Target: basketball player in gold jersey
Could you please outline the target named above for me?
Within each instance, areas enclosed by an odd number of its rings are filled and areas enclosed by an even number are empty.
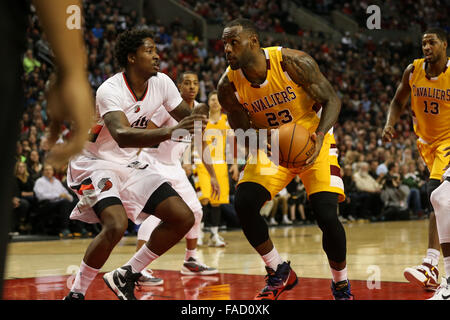
[[[212,91],[208,96],[209,114],[209,119],[205,130],[204,139],[208,147],[210,154],[214,171],[219,185],[220,191],[219,197],[215,197],[211,190],[210,175],[206,168],[204,163],[200,162],[195,164],[194,175],[195,188],[196,188],[198,197],[203,207],[209,214],[211,236],[209,240],[208,245],[212,247],[224,247],[227,245],[219,235],[218,231],[221,218],[221,210],[220,205],[229,203],[229,183],[228,166],[226,160],[226,152],[227,138],[232,136],[232,131],[228,123],[226,114],[222,113],[222,108],[218,100],[216,91]],[[230,171],[234,175],[238,176],[238,169],[236,164],[231,164]]]
[[[237,19],[226,25],[222,35],[226,57],[229,66],[218,83],[218,96],[221,104],[228,114],[228,121],[233,129],[265,128],[274,129],[285,123],[295,122],[305,127],[311,132],[316,148],[314,153],[308,160],[304,169],[289,169],[278,167],[268,160],[266,153],[259,149],[256,164],[249,157],[235,194],[235,207],[245,235],[250,243],[261,256],[266,265],[266,285],[255,299],[266,300],[276,300],[283,291],[292,289],[298,282],[297,276],[290,266],[290,262],[283,261],[269,237],[267,225],[259,213],[262,206],[288,184],[298,174],[304,184],[317,219],[318,224],[323,233],[323,248],[328,258],[333,278],[331,287],[334,298],[342,300],[353,299],[347,275],[346,264],[346,238],[344,229],[338,219],[337,214],[338,201],[343,201],[345,196],[337,158],[337,150],[332,132],[332,128],[338,118],[341,106],[340,100],[312,57],[301,51],[278,47],[260,48],[258,32],[251,21],[246,19]],[[267,176],[267,169],[273,169],[273,174]]]
[[[425,58],[416,60],[405,69],[401,82],[390,105],[386,124],[383,131],[383,140],[389,142],[396,136],[394,127],[403,111],[410,96],[414,130],[417,136],[417,147],[430,172],[427,188],[428,196],[440,185],[445,166],[449,163],[446,158],[444,149],[450,145],[450,61],[446,54],[447,44],[447,37],[445,31],[438,29],[431,29],[423,34],[422,41],[422,50]],[[428,247],[427,255],[422,264],[418,266],[405,269],[404,274],[409,281],[429,290],[437,289],[439,272],[437,268],[440,256],[439,243],[443,235],[438,235],[435,212],[430,214]],[[444,253],[444,257],[450,257],[450,245],[441,243]],[[446,270],[448,276],[450,276],[450,270]]]

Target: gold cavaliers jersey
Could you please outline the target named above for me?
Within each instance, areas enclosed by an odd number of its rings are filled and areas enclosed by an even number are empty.
[[[416,59],[413,63],[413,68],[409,78],[409,82],[411,89],[411,102],[414,130],[417,136],[425,142],[429,144],[436,142],[450,139],[450,59],[449,59],[445,70],[436,77],[430,78],[426,75],[425,68],[425,63],[424,59]]]
[[[209,120],[205,129],[204,138],[209,147],[210,152],[213,163],[217,164],[221,163],[225,163],[226,157],[226,143],[227,135],[230,129],[231,129],[227,121],[227,116],[224,114],[222,114],[218,122],[214,123]]]
[[[263,49],[266,56],[267,70],[266,80],[260,85],[252,85],[245,77],[241,69],[233,70],[229,67],[227,69],[227,76],[234,90],[238,100],[248,112],[254,128],[276,128],[282,125],[293,121],[300,124],[309,130],[314,131],[317,127],[320,120],[319,111],[321,107],[299,86],[292,80],[284,69],[284,65],[282,59],[281,47],[269,47]]]

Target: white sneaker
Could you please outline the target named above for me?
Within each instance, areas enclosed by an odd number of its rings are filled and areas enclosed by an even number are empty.
[[[153,276],[153,271],[149,269],[148,270],[144,270],[141,272],[142,276],[140,277],[138,281],[139,285],[146,286],[155,286],[162,285],[164,282],[164,280],[160,278]]]
[[[404,275],[407,280],[411,283],[419,286],[426,290],[432,291],[436,290],[439,285],[438,282],[439,272],[436,266],[432,265],[431,259],[427,258],[424,258],[423,263],[418,266],[407,268],[404,271]]]
[[[435,294],[429,299],[427,300],[450,300],[450,286],[446,278],[442,278],[440,286],[437,288]]]
[[[271,219],[270,217],[269,224],[271,226],[273,226],[278,225],[277,221],[272,217]]]
[[[219,235],[215,234],[217,235],[212,235],[209,241],[208,246],[213,247],[225,247],[226,245],[226,243],[221,239]]]
[[[210,275],[217,274],[218,272],[217,268],[213,268],[201,263],[196,259],[192,257],[191,257],[186,261],[184,261],[184,263],[181,269],[181,274],[186,275],[198,276],[199,275]]]
[[[204,245],[203,240],[203,236],[201,237],[199,236],[197,240],[197,245],[199,246],[203,246]]]
[[[292,220],[291,222],[286,216],[283,216],[283,218],[282,223],[287,225],[291,225],[292,224]]]

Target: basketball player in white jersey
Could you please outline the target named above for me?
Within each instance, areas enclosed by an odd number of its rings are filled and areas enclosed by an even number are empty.
[[[165,74],[159,73],[159,59],[152,33],[147,30],[128,30],[118,36],[114,53],[124,72],[118,73],[107,80],[98,88],[96,95],[96,105],[99,121],[92,131],[92,138],[81,153],[70,161],[67,174],[68,185],[78,193],[80,200],[70,217],[89,223],[102,223],[102,229],[88,247],[70,292],[66,298],[70,300],[83,299],[88,288],[116,245],[122,237],[128,225],[128,217],[136,224],[141,224],[150,213],[156,216],[163,221],[153,232],[150,241],[145,245],[123,266],[104,275],[103,279],[110,289],[122,300],[135,300],[134,287],[144,268],[178,242],[191,228],[194,223],[194,215],[186,204],[161,175],[145,163],[138,161],[137,155],[139,148],[151,146],[171,138],[172,132],[177,129],[185,129],[192,133],[195,121],[202,121],[204,127],[206,123],[206,116],[192,115],[189,107],[181,97],[175,85]],[[150,130],[145,130],[149,120],[161,105],[179,122],[175,127]]]
[[[201,233],[201,224],[203,213],[201,204],[192,185],[189,181],[181,162],[184,153],[191,154],[188,149],[191,145],[191,139],[188,137],[179,141],[173,140],[167,140],[151,148],[143,148],[140,153],[140,159],[145,162],[150,163],[152,167],[166,177],[172,186],[191,209],[195,217],[195,221],[194,225],[186,235],[186,252],[184,262],[180,272],[184,275],[210,275],[218,273],[217,269],[207,266],[199,261],[197,254],[197,241]],[[198,76],[194,73],[189,71],[184,73],[179,77],[178,86],[183,100],[187,102],[192,109],[200,104],[194,100],[198,93]],[[152,215],[143,222],[138,231],[137,240],[137,251],[141,248],[150,237],[151,234],[161,221],[160,219]],[[168,113],[164,107],[160,107],[150,120],[148,128],[152,129],[166,127],[172,127],[177,125],[177,121]],[[163,284],[163,279],[157,278],[153,276],[151,271],[145,270],[141,272],[143,276],[139,280],[139,284],[144,285],[151,286]],[[211,187],[217,195],[220,192],[217,180],[212,165],[208,164],[206,166],[211,175]]]

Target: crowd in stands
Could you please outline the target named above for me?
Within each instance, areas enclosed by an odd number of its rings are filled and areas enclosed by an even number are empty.
[[[425,183],[428,174],[426,167],[418,154],[410,116],[406,111],[396,128],[399,136],[392,144],[381,143],[381,134],[390,101],[401,78],[403,70],[419,53],[411,43],[393,42],[376,43],[357,34],[337,44],[320,40],[321,34],[304,31],[297,40],[278,43],[270,38],[262,38],[263,46],[280,45],[305,51],[315,58],[321,69],[342,100],[342,111],[334,132],[339,150],[339,157],[347,198],[340,206],[341,219],[369,219],[374,221],[410,217],[423,217],[430,209],[426,198]],[[65,184],[65,168],[52,168],[44,162],[49,149],[46,137],[49,119],[46,110],[45,89],[52,67],[49,48],[35,15],[32,11],[29,15],[28,46],[23,60],[24,72],[23,78],[26,108],[21,121],[21,132],[17,146],[16,166],[17,190],[13,198],[14,216],[12,224],[13,232],[58,234],[64,237],[77,233],[83,235],[96,231],[95,227],[90,228],[83,224],[67,223],[67,217],[78,199]],[[199,101],[206,101],[208,93],[214,90],[226,66],[220,41],[204,43],[175,21],[170,25],[139,19],[135,11],[125,14],[118,1],[84,1],[85,27],[85,39],[87,44],[89,80],[94,92],[102,82],[119,70],[113,51],[117,34],[130,27],[153,29],[161,60],[161,72],[168,74],[174,81],[182,71],[191,70],[199,74],[200,86]],[[304,224],[314,221],[302,183],[295,178],[271,205],[267,221],[289,224],[293,222]],[[242,1],[246,11],[258,18],[259,10],[273,13],[272,6],[280,6],[282,12],[283,1]],[[233,1],[208,1],[210,10],[229,8],[221,23],[237,16],[242,7],[227,6]],[[206,1],[185,1],[186,5],[200,8]],[[61,140],[71,135],[69,122]],[[234,225],[238,224],[228,206],[225,210],[230,215]],[[211,16],[218,18],[217,12]],[[266,28],[276,28],[272,25]]]
[[[300,5],[320,15],[329,16],[334,9],[347,15],[357,21],[360,27],[365,27],[367,18],[374,12],[367,13],[367,8],[372,5],[376,5],[380,8],[381,20],[381,28],[392,30],[407,30],[411,25],[416,24],[420,26],[422,33],[426,28],[437,27],[444,28],[447,32],[450,31],[450,27],[448,23],[448,18],[450,14],[450,9],[446,0],[390,0],[386,1],[376,0],[321,0],[317,1],[309,0],[296,1]]]

